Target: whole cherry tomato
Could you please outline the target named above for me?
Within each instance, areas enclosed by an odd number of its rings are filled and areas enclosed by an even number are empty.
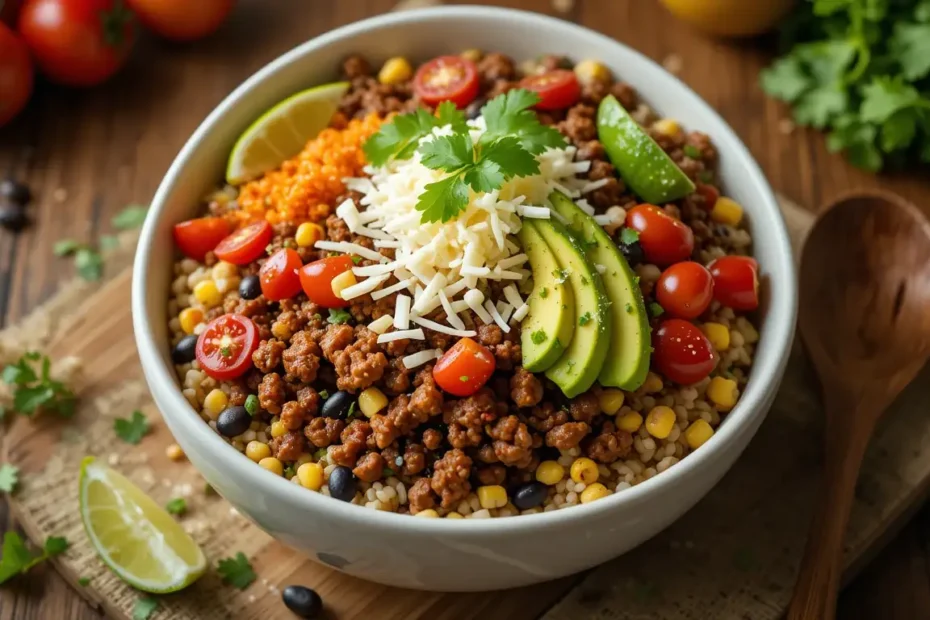
[[[225,314],[211,321],[199,337],[195,349],[196,358],[201,367],[208,376],[221,381],[239,377],[252,367],[252,353],[258,348],[260,340],[258,329],[250,318],[237,314]]]
[[[702,331],[696,326],[688,321],[673,318],[663,321],[653,335],[653,361],[656,368],[662,375],[675,382],[686,385],[696,383],[709,375],[716,365],[711,344]]]
[[[272,301],[278,301],[296,296],[301,290],[301,281],[297,271],[303,266],[301,258],[295,250],[283,247],[267,259],[259,271],[260,284],[264,297]]]
[[[568,108],[577,103],[581,95],[581,89],[576,75],[573,71],[561,69],[555,69],[542,74],[529,76],[520,81],[520,87],[536,92],[539,96],[540,100],[535,107],[540,110],[556,110]]]
[[[494,372],[496,365],[495,357],[490,350],[470,338],[465,337],[461,339],[445,352],[435,365],[433,369],[433,377],[437,384],[445,391],[458,397],[467,397],[477,392],[488,380]]]
[[[176,224],[173,229],[173,235],[175,243],[185,256],[198,261],[203,261],[207,253],[214,250],[220,242],[229,234],[231,226],[225,219],[217,217],[205,217],[190,220]]]
[[[685,319],[694,319],[704,312],[710,304],[713,298],[713,280],[709,271],[701,264],[691,261],[686,261],[671,265],[661,274],[656,287],[656,297],[658,302],[670,316]]]
[[[0,126],[4,125],[20,112],[25,106],[32,92],[33,84],[33,69],[27,45],[8,27],[0,22]]]
[[[751,257],[734,255],[721,257],[713,261],[708,267],[714,282],[714,296],[721,304],[734,310],[747,311],[755,310],[759,304],[759,298],[758,293],[759,285],[757,261]]]
[[[229,14],[234,4],[233,0],[126,0],[143,24],[159,35],[177,41],[189,41],[204,37],[216,31]]]
[[[479,89],[479,80],[477,68],[474,62],[459,56],[441,56],[421,65],[416,72],[413,83],[415,93],[424,103],[435,105],[447,100],[452,102],[459,108],[464,108],[477,96]]]
[[[238,265],[245,265],[252,262],[262,256],[273,237],[273,231],[271,225],[265,220],[260,220],[235,231],[220,241],[214,251],[218,259]]]
[[[650,262],[664,267],[689,258],[694,248],[693,232],[686,224],[670,216],[663,210],[653,205],[641,204],[630,210],[627,215],[626,226],[639,232],[639,240],[646,258]]]
[[[300,284],[310,301],[326,308],[343,308],[349,305],[348,301],[336,296],[332,288],[332,282],[335,277],[351,269],[354,263],[349,255],[340,255],[324,258],[304,265],[299,271]]]
[[[53,81],[74,86],[90,86],[103,82],[118,71],[125,64],[135,39],[132,13],[118,0],[26,0],[19,17],[18,29],[43,73]]]
[[[15,26],[20,8],[21,8],[22,0],[6,0],[6,2],[0,2],[0,22],[3,22],[13,27]]]

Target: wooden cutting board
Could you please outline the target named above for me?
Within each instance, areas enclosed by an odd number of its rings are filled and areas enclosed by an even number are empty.
[[[164,450],[173,440],[147,395],[133,342],[129,302],[131,238],[122,247],[107,259],[108,271],[103,284],[73,283],[23,322],[0,333],[0,362],[6,363],[28,349],[45,350],[64,367],[71,356],[81,359],[80,408],[72,421],[14,419],[3,437],[2,459],[22,467],[22,484],[12,499],[12,507],[32,540],[63,534],[74,544],[55,564],[89,601],[103,607],[112,618],[129,619],[137,594],[106,569],[89,547],[77,512],[77,464],[87,453],[99,456],[134,480],[161,503],[180,495],[188,498],[189,511],[181,521],[203,547],[213,567],[219,559],[242,551],[249,556],[260,578],[243,592],[222,584],[213,569],[186,592],[163,597],[156,617],[198,620],[292,618],[281,603],[279,589],[293,583],[307,584],[320,592],[335,619],[519,618],[578,619],[702,618],[767,620],[780,617],[788,601],[816,487],[820,446],[820,410],[810,368],[797,346],[778,399],[755,439],[730,473],[702,502],[665,532],[622,557],[583,574],[539,586],[484,594],[435,594],[396,589],[364,582],[314,563],[274,541],[234,511],[222,498],[204,493],[204,482],[189,463],[169,461]],[[850,575],[924,496],[930,479],[930,421],[924,416],[930,393],[930,373],[925,372],[896,404],[879,429],[864,466],[848,538],[847,561]],[[112,430],[114,417],[124,417],[138,407],[152,420],[152,432],[136,447],[117,440]],[[809,213],[783,200],[782,204],[797,249],[812,221]],[[89,587],[77,586],[79,577],[90,577]]]

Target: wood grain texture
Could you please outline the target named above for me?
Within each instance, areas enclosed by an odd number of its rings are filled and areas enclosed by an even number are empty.
[[[32,209],[39,225],[16,239],[0,232],[0,317],[7,322],[16,321],[51,293],[62,279],[71,275],[71,266],[54,259],[50,246],[61,237],[91,239],[108,230],[109,217],[129,202],[147,202],[176,151],[204,115],[243,78],[285,49],[332,27],[387,10],[394,0],[300,0],[241,0],[231,21],[214,37],[194,45],[175,46],[146,38],[129,67],[112,83],[81,93],[42,84],[26,115],[0,131],[0,173],[12,172],[32,186],[38,197]],[[757,86],[757,73],[771,55],[764,43],[725,43],[708,40],[670,18],[651,0],[575,0],[569,15],[560,15],[549,0],[526,0],[498,3],[571,18],[633,46],[660,62],[676,55],[681,65],[680,77],[721,112],[747,144],[775,188],[801,204],[815,206],[853,187],[884,187],[901,193],[929,212],[930,179],[917,173],[875,177],[854,169],[837,156],[826,152],[821,134],[804,129],[787,133],[784,107],[765,98]],[[840,600],[840,619],[930,617],[930,511],[923,512]],[[86,619],[99,617],[51,571],[44,569],[0,591],[0,619]]]

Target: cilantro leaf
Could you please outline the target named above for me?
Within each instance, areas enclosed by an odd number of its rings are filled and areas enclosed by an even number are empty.
[[[930,24],[924,23],[896,23],[889,44],[890,50],[899,64],[904,78],[911,81],[926,77],[930,71]],[[930,5],[926,8],[930,13]]]
[[[78,584],[83,587],[85,587],[91,583],[91,578],[87,577],[80,577],[78,580]]]
[[[327,322],[331,324],[343,324],[347,323],[351,320],[352,316],[350,312],[344,309],[330,308]]]
[[[70,545],[69,541],[63,537],[49,536],[44,543],[44,552],[49,557],[55,556],[65,552]]]
[[[625,245],[630,245],[639,241],[639,232],[633,228],[625,227],[621,229],[620,236],[620,241]]]
[[[42,409],[68,417],[73,413],[75,399],[73,393],[63,384],[50,378],[50,369],[51,363],[48,357],[35,352],[28,352],[15,362],[4,367],[0,377],[6,383],[15,386],[13,392],[13,410],[25,415],[31,415]],[[40,362],[41,373],[37,374],[33,366],[33,362]]]
[[[247,588],[257,577],[252,568],[247,558],[242,552],[238,552],[235,556],[231,558],[221,559],[218,563],[217,570],[221,577],[223,582],[231,585],[241,590]]]
[[[578,322],[580,326],[584,326],[593,320],[590,312],[586,312],[580,316]]]
[[[914,87],[905,84],[901,78],[895,79],[884,77],[876,77],[867,85],[862,88],[863,99],[860,111],[862,120],[868,122],[883,122],[896,112],[903,109],[917,105],[921,100],[921,96]]]
[[[533,343],[537,344],[541,344],[546,341],[548,337],[546,333],[541,329],[531,333],[531,339]]]
[[[134,410],[129,419],[117,418],[114,422],[114,430],[119,438],[130,444],[137,445],[150,430],[149,424],[145,416],[138,410]]]
[[[665,313],[664,309],[659,303],[655,302],[651,302],[648,307],[649,312],[652,317],[656,318],[660,316]]]
[[[498,165],[506,180],[515,177],[524,177],[540,173],[539,164],[533,154],[524,147],[516,136],[506,136],[491,142],[482,153],[482,160],[489,160]]]
[[[146,217],[148,211],[148,207],[143,205],[129,205],[111,219],[111,223],[113,227],[119,230],[127,230],[141,227]]]
[[[487,128],[481,139],[482,144],[488,144],[502,137],[516,137],[524,149],[535,155],[541,153],[547,148],[551,147],[555,148],[565,146],[566,139],[553,127],[542,124],[531,109],[540,99],[537,94],[525,89],[514,89],[491,100],[482,110]]]
[[[57,241],[53,247],[53,253],[58,257],[66,256],[74,253],[83,245],[74,239],[64,239]]]
[[[500,188],[506,179],[501,167],[496,163],[488,159],[482,159],[473,167],[465,172],[464,177],[464,182],[477,192],[489,192]]]
[[[455,104],[448,100],[440,103],[436,110],[437,126],[451,125],[454,132],[459,133],[463,131],[467,131],[467,127],[466,118],[463,112],[457,108]]]
[[[53,556],[63,553],[70,545],[64,537],[50,537],[46,539],[43,551],[39,553],[31,551],[21,537],[14,530],[4,533],[2,549],[3,553],[0,559],[0,584],[5,583],[18,574],[23,574],[33,567]]]
[[[447,221],[464,209],[468,202],[469,196],[469,188],[460,175],[453,175],[443,180],[425,185],[425,190],[419,197],[416,208],[423,213],[421,219],[424,223],[440,221]]]
[[[18,467],[8,463],[0,464],[0,491],[12,493],[18,484],[18,477],[19,471]]]
[[[468,135],[463,133],[446,136],[439,136],[430,141],[423,144],[419,149],[422,164],[429,168],[455,172],[474,163],[474,153],[472,141]]]
[[[160,602],[152,596],[143,596],[135,600],[132,613],[132,620],[148,620],[158,607]]]
[[[370,137],[363,145],[362,149],[369,162],[375,166],[383,166],[392,159],[409,159],[416,150],[420,140],[431,133],[437,125],[438,120],[423,108],[419,108],[414,112],[396,116],[391,123],[383,124],[379,131]]]
[[[186,499],[179,497],[178,498],[174,498],[168,501],[165,507],[167,511],[171,514],[177,515],[181,515],[186,512],[187,508]]]
[[[778,60],[770,67],[761,72],[761,83],[763,90],[771,96],[786,102],[793,102],[804,92],[810,88],[812,80],[804,71],[798,58],[790,56]]]
[[[100,249],[105,251],[112,250],[119,247],[119,238],[114,235],[102,235],[99,240],[99,245]]]
[[[75,266],[81,278],[88,281],[98,281],[102,276],[103,261],[101,255],[96,251],[90,248],[82,247],[76,250],[74,254],[75,260]]]

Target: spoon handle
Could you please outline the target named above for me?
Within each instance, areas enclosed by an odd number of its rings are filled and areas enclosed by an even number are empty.
[[[844,398],[831,398],[829,394],[825,398],[826,417],[825,460],[820,494],[813,518],[797,584],[787,616],[788,620],[832,620],[835,616],[837,590],[842,570],[843,545],[860,466],[877,416],[854,414],[863,405]]]

